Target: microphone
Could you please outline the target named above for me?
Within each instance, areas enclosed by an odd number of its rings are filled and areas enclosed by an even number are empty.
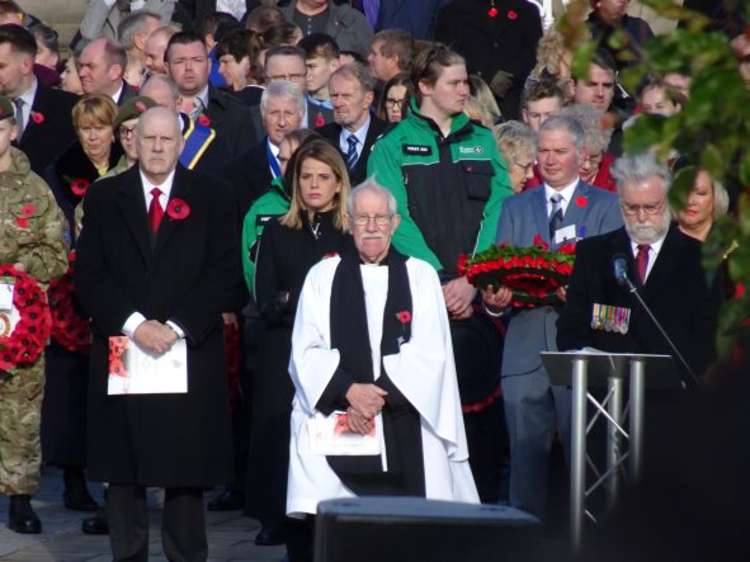
[[[624,254],[618,253],[613,256],[612,261],[614,275],[615,279],[620,286],[628,290],[637,300],[646,312],[658,330],[664,338],[680,364],[690,376],[695,384],[700,386],[700,381],[691,368],[679,350],[655,316],[650,308],[643,299],[637,288],[628,275],[628,271],[627,260]]]

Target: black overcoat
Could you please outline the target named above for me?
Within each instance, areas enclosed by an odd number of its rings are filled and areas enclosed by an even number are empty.
[[[242,304],[243,292],[238,236],[230,188],[212,178],[177,166],[170,199],[180,198],[189,206],[189,215],[179,221],[165,214],[154,243],[147,221],[146,204],[138,167],[95,184],[86,195],[83,228],[79,241],[74,283],[81,303],[91,317],[93,337],[88,403],[88,469],[91,480],[170,487],[205,486],[231,481],[231,437],[221,312],[238,308]],[[188,394],[177,395],[107,396],[107,370],[108,336],[119,335],[127,318],[137,310],[149,319],[172,320],[184,330],[188,344]]]

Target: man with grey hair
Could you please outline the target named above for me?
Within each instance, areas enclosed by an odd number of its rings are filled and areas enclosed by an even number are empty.
[[[364,65],[354,62],[339,67],[331,76],[329,83],[330,98],[332,103],[335,122],[324,126],[319,129],[320,134],[334,145],[341,153],[347,165],[352,185],[356,185],[365,180],[367,173],[367,162],[373,143],[385,131],[386,123],[372,114],[370,110],[374,100],[374,79]]]
[[[312,560],[312,518],[321,500],[366,495],[405,495],[460,502],[479,502],[468,460],[468,451],[459,396],[448,317],[438,275],[428,262],[403,255],[390,246],[391,238],[400,222],[393,195],[370,179],[352,191],[346,220],[354,238],[354,249],[324,259],[310,270],[302,289],[294,323],[289,371],[296,391],[292,405],[290,458],[286,513],[293,517],[307,516],[307,532],[295,532],[288,545],[291,560]],[[328,442],[343,431],[350,447],[341,439],[335,451]],[[302,442],[302,434],[314,436],[311,442]]]
[[[558,431],[564,450],[569,452],[571,394],[567,387],[552,385],[541,361],[540,351],[556,351],[555,334],[557,317],[566,298],[565,288],[558,290],[556,304],[529,308],[512,308],[512,291],[506,286],[495,291],[491,288],[485,289],[483,297],[489,313],[493,315],[507,314],[509,321],[502,358],[501,383],[511,451],[510,504],[543,518],[546,508],[550,448],[555,435]],[[553,251],[565,244],[576,243],[583,238],[612,231],[622,226],[616,196],[588,185],[579,178],[578,170],[581,159],[585,154],[583,128],[574,118],[563,116],[551,116],[540,126],[537,157],[544,184],[507,199],[504,204],[498,225],[497,243],[518,247],[529,247],[541,240]]]
[[[160,15],[154,12],[141,11],[130,14],[120,21],[117,30],[119,42],[127,52],[127,64],[124,74],[124,81],[137,89],[141,86],[145,69],[145,45],[148,38],[160,25]]]
[[[610,352],[674,354],[656,327],[627,288],[619,285],[614,276],[613,262],[618,256],[625,259],[629,277],[684,357],[694,373],[701,375],[714,357],[714,332],[718,302],[707,287],[706,276],[701,264],[701,243],[683,233],[672,223],[668,194],[671,181],[671,172],[650,153],[620,158],[613,168],[619,195],[624,228],[585,241],[578,246],[575,266],[568,291],[568,299],[558,321],[557,342],[561,350],[576,349],[588,346]],[[605,320],[606,315],[612,312],[621,320],[619,326]],[[685,380],[691,380],[685,372]]]
[[[296,84],[285,80],[278,80],[269,83],[262,95],[259,106],[264,134],[262,140],[252,148],[235,159],[229,166],[228,175],[237,192],[240,214],[242,218],[255,200],[266,191],[272,181],[282,175],[278,157],[280,144],[286,134],[301,127],[306,103],[303,93]]]
[[[81,52],[78,62],[78,70],[82,88],[85,94],[101,94],[110,96],[118,106],[136,95],[136,91],[123,80],[123,76],[127,63],[127,55],[124,48],[114,40],[106,38],[99,38],[88,44]]]
[[[228,185],[185,168],[177,162],[183,145],[177,113],[157,106],[141,114],[136,130],[138,164],[118,176],[103,179],[90,188],[84,204],[84,227],[78,241],[75,284],[81,304],[92,321],[91,371],[88,399],[88,469],[91,480],[110,482],[107,503],[111,547],[114,560],[147,560],[149,546],[146,486],[165,487],[162,533],[164,552],[169,560],[206,560],[208,553],[202,490],[231,480],[231,434],[226,380],[220,374],[225,368],[222,311],[238,309],[243,300],[235,208]],[[152,394],[111,395],[108,381],[113,367],[108,364],[110,342],[116,342],[134,353],[136,348],[157,360],[175,346],[184,359],[186,392],[168,388]],[[124,359],[128,369],[140,369]],[[117,259],[109,259],[113,251],[117,251]]]

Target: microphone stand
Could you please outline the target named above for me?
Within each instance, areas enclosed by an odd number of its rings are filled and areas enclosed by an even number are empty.
[[[655,316],[640,294],[636,287],[627,275],[622,275],[622,280],[626,283],[628,291],[635,296],[637,300],[648,315],[666,341],[681,365],[685,369],[692,379],[692,382],[697,386],[701,386],[701,382],[689,365],[679,350]]]

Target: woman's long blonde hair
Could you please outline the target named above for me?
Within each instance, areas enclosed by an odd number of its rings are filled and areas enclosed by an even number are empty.
[[[295,158],[291,189],[292,193],[290,210],[279,220],[282,225],[293,229],[302,229],[304,224],[302,214],[307,211],[298,188],[301,168],[304,161],[310,158],[322,162],[330,167],[340,186],[339,192],[334,196],[333,217],[334,226],[341,231],[345,228],[346,207],[351,188],[348,171],[341,155],[338,150],[325,140],[313,140],[300,146],[295,154]]]

